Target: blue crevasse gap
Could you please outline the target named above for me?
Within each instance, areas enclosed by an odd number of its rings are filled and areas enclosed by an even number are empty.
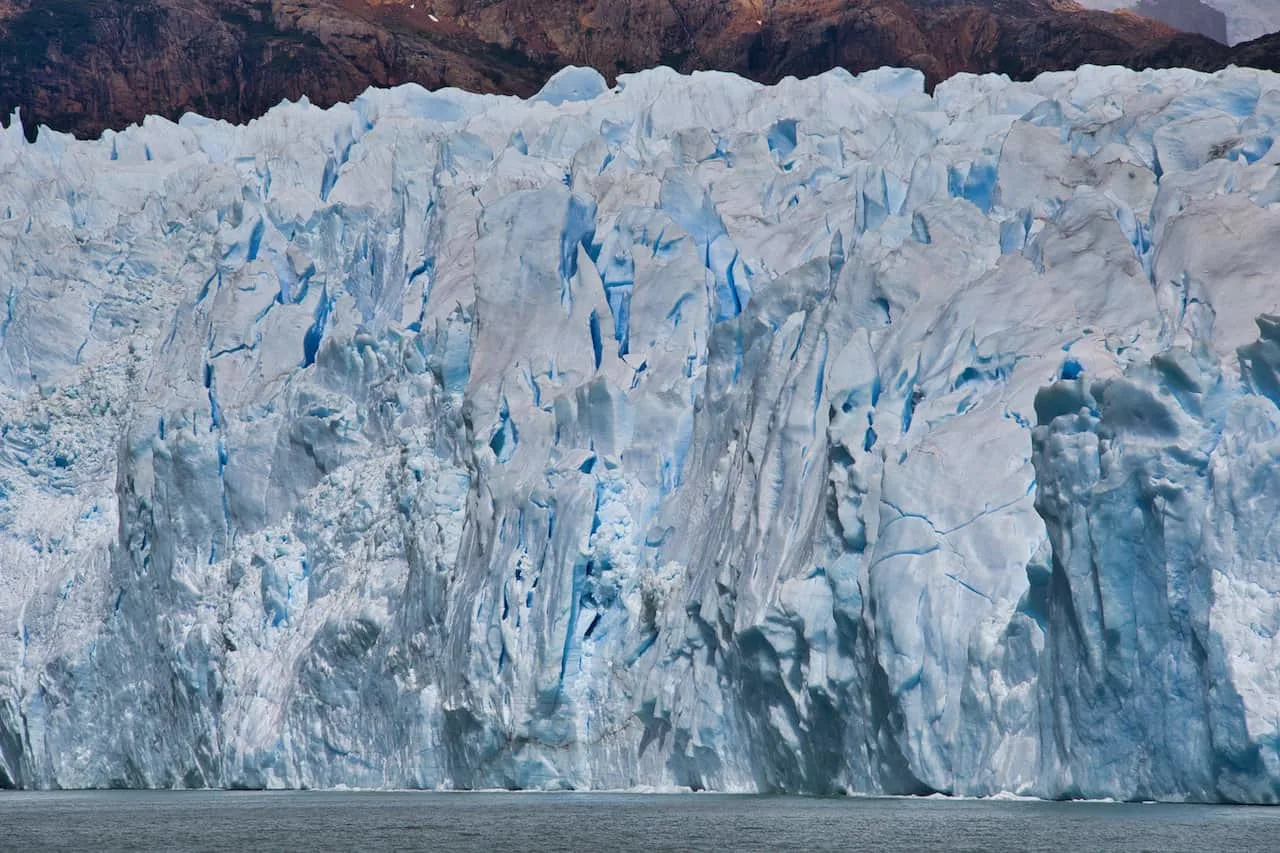
[[[304,335],[303,346],[303,359],[301,365],[304,368],[311,366],[315,361],[333,305],[333,300],[329,297],[326,286],[323,290],[315,310],[314,321]]]
[[[220,429],[222,425],[222,418],[221,409],[217,397],[214,382],[214,366],[206,361],[203,373],[208,402],[210,407],[210,432]]]
[[[518,443],[518,431],[510,415],[508,404],[505,399],[499,412],[500,422],[489,443],[490,447],[500,463],[505,463],[510,460]]]
[[[595,201],[573,193],[569,200],[565,221],[561,230],[560,253],[560,276],[566,283],[578,273],[577,256],[579,246],[589,245],[593,240],[595,232],[596,206]]]
[[[594,368],[598,370],[602,363],[603,345],[599,317],[594,308],[589,315],[589,326],[591,342],[593,352]]]
[[[624,356],[630,353],[630,312],[633,286],[627,284],[609,289],[609,303],[614,320],[615,332],[615,339],[618,345],[618,356]]]
[[[1030,210],[1022,210],[1014,218],[1002,222],[1000,226],[1000,247],[1002,255],[1007,255],[1019,253],[1024,249],[1032,226],[1032,216]]]
[[[797,122],[794,118],[777,121],[769,130],[767,136],[768,148],[776,155],[779,160],[785,160],[797,146]]]
[[[471,336],[470,318],[459,311],[451,318],[445,330],[445,340],[439,368],[442,381],[447,392],[454,396],[464,395],[470,376],[470,366],[473,341]]]
[[[954,166],[948,169],[948,189],[952,196],[963,198],[973,203],[984,213],[990,213],[994,197],[994,191],[997,179],[998,163],[990,160],[981,160],[969,164],[967,168]]]
[[[922,244],[928,245],[932,243],[932,239],[927,222],[921,214],[917,213],[913,216],[912,227],[912,237],[918,242]]]
[[[597,259],[597,269],[601,277],[614,323],[614,338],[618,345],[618,356],[626,356],[630,351],[630,314],[635,274],[635,266],[629,236],[614,229],[603,244]]]
[[[697,241],[702,251],[704,264],[710,274],[708,285],[713,294],[717,323],[732,318],[741,313],[749,298],[750,291],[738,253],[712,201],[694,178],[686,173],[668,173],[661,187],[659,205],[683,229]]]
[[[905,397],[903,406],[901,431],[903,435],[907,434],[910,430],[913,420],[914,412],[919,400],[923,398],[923,392],[918,389],[912,389]]]
[[[713,275],[716,310],[716,321],[721,322],[734,318],[741,313],[749,297],[749,289],[740,285],[737,272],[740,264],[740,255],[727,237],[722,237],[707,247],[706,265]]]
[[[247,261],[251,262],[257,259],[265,232],[265,219],[260,217],[252,228],[249,240],[247,252]]]
[[[880,229],[892,211],[888,182],[883,169],[876,168],[864,171],[862,191],[858,195],[855,213],[855,221],[858,233],[864,233]]]
[[[568,672],[570,660],[580,641],[577,635],[577,627],[582,604],[583,593],[591,563],[587,558],[581,557],[575,561],[572,568],[570,598],[570,603],[563,647],[561,655],[558,680],[558,687],[562,689]]]

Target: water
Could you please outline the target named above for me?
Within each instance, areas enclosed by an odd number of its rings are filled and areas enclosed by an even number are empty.
[[[586,853],[621,851],[1025,851],[1225,851],[1240,853],[1280,850],[1280,809],[1217,806],[967,801],[932,799],[825,799],[712,795],[347,793],[327,792],[0,792],[0,850],[171,851],[582,851]]]

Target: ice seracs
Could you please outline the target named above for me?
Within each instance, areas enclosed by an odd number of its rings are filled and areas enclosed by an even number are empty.
[[[887,69],[762,86],[728,75],[646,71],[610,87],[591,69],[567,69],[530,101],[402,86],[326,110],[288,103],[242,128],[187,115],[81,143],[46,131],[30,145],[13,122],[0,143],[0,605],[0,785],[17,786],[657,787],[1275,801],[1280,775],[1276,633],[1280,631],[1280,484],[1271,473],[1280,435],[1280,292],[1273,285],[1280,231],[1280,76],[1233,69],[1214,75],[1085,68],[1016,85],[1001,77],[957,77],[926,96],[919,73]]]

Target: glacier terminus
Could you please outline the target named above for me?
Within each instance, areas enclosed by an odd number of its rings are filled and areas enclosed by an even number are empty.
[[[189,115],[83,141],[43,130],[32,144],[13,120],[0,142],[0,787],[674,788],[819,793],[930,793],[1273,803],[1280,794],[1280,133],[1280,75],[1231,68],[1216,74],[1087,67],[1022,83],[961,74],[927,94],[917,71],[834,72],[766,87],[722,73],[623,75],[612,89],[594,70],[565,69],[531,100],[400,86],[327,109],[289,102],[243,127]]]

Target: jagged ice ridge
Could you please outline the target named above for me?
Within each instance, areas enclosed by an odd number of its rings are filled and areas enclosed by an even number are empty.
[[[532,101],[404,86],[326,110],[288,103],[243,128],[188,115],[83,142],[45,131],[29,145],[15,121],[0,137],[0,786],[688,787],[740,791],[959,793],[1275,802],[1280,786],[1280,293],[1280,76],[1233,69],[1214,75],[1087,68],[1025,82],[960,75],[927,96],[916,71],[834,72],[767,88],[729,75],[647,71],[608,89],[595,72],[567,69]]]

